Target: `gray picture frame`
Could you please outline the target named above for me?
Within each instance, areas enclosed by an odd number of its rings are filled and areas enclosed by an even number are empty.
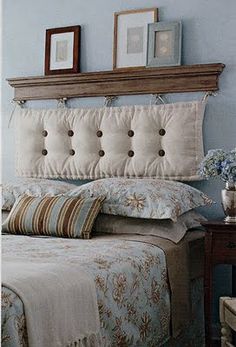
[[[148,24],[148,31],[147,60],[146,67],[175,66],[181,65],[182,38],[182,24],[179,20],[178,22],[159,22]]]

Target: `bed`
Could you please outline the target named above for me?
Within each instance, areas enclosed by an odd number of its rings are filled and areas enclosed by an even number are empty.
[[[74,240],[39,237],[4,235],[2,239],[3,257],[22,257],[28,260],[43,262],[53,261],[72,264],[78,261],[90,273],[96,286],[102,337],[102,346],[173,346],[171,345],[182,346],[186,344],[193,346],[204,346],[202,287],[202,276],[203,232],[193,231],[188,233],[182,242],[182,260],[175,265],[181,246],[163,239],[146,238],[123,235],[118,238],[116,235],[99,235],[89,240]],[[23,304],[20,298],[8,288],[2,287],[2,346],[28,346],[26,323]],[[167,258],[169,267],[175,267],[172,271],[172,286],[175,290],[174,295],[175,305],[171,304],[171,293],[167,275]],[[182,317],[175,328],[178,336],[171,338],[171,321],[176,314]],[[182,278],[178,279],[178,273],[180,265],[183,271]],[[185,264],[186,252],[193,256],[187,260],[189,264]],[[189,299],[191,307],[189,313],[187,311]],[[191,289],[191,298],[188,297],[189,285]],[[189,326],[185,324],[186,320],[190,322]],[[195,260],[197,254],[200,261]],[[180,303],[184,300],[184,308]],[[177,251],[177,256],[172,256]],[[176,288],[178,282],[180,287]],[[184,243],[187,247],[183,247]]]
[[[188,197],[187,192],[191,192],[189,197],[190,207],[193,202],[203,203],[206,195],[181,183],[148,180],[128,179],[107,179],[95,181],[78,187],[54,181],[33,179],[20,182],[14,186],[6,186],[3,194],[5,207],[12,211],[3,213],[3,233],[7,225],[16,225],[18,220],[24,226],[24,219],[37,201],[58,201],[62,199],[73,199],[74,195],[86,196],[98,193],[104,195],[106,188],[109,196],[103,206],[103,211],[113,214],[100,214],[95,221],[91,239],[69,238],[64,235],[48,235],[42,232],[48,228],[40,222],[49,219],[45,209],[39,221],[39,234],[29,234],[29,229],[22,233],[20,227],[7,233],[2,236],[3,255],[2,298],[2,346],[34,346],[36,342],[28,335],[30,316],[26,293],[35,292],[41,301],[31,303],[36,311],[55,296],[58,290],[64,292],[56,281],[51,294],[49,286],[52,272],[51,265],[55,264],[59,275],[58,280],[65,275],[62,271],[66,265],[66,272],[77,278],[76,289],[81,285],[79,279],[85,271],[95,288],[96,292],[95,304],[99,317],[99,342],[78,340],[78,346],[182,346],[190,341],[192,346],[203,345],[204,334],[203,329],[202,291],[203,261],[203,232],[192,227],[199,225],[198,214],[190,211],[182,214],[175,223],[168,220],[144,219],[117,215],[123,211],[112,211],[109,206],[114,206],[114,200],[119,194],[116,189],[121,186],[124,195],[124,186],[130,199],[133,188],[137,198],[139,193],[137,183],[141,183],[142,190],[139,194],[150,196],[147,186],[152,190],[154,207],[149,208],[150,217],[154,217],[153,208],[158,213],[164,213],[156,205],[155,186],[161,206],[161,191],[167,192],[163,187],[167,185],[172,192],[169,200],[174,202],[174,211],[180,213],[184,206],[176,208],[175,194],[179,195],[178,185],[187,203]],[[43,313],[47,327],[46,332],[50,325],[59,324],[52,313],[54,308],[49,309],[49,317]],[[17,214],[17,208],[23,201],[27,202],[28,212],[23,208],[24,214]],[[71,292],[64,288],[65,312],[67,309],[67,296]],[[9,281],[9,275],[12,271],[8,264],[13,265],[14,281]],[[57,196],[49,197],[44,195],[49,186],[52,194]],[[59,195],[70,188],[74,187],[67,192],[70,198]],[[59,315],[64,311],[57,302]],[[31,334],[35,335],[35,327],[30,327]],[[44,342],[40,343],[36,345],[52,346]],[[46,272],[41,271],[41,265],[45,265]],[[185,224],[188,220],[189,216],[193,224]],[[140,216],[141,210],[138,204],[137,212]],[[15,278],[15,272],[20,274],[20,278]],[[75,316],[81,319],[78,310]],[[22,197],[22,191],[29,194]],[[31,283],[31,281],[37,281],[35,286]],[[130,207],[126,205],[126,214]],[[186,232],[190,226],[192,231]],[[168,200],[164,194],[164,201]],[[55,339],[50,336],[49,341]],[[68,283],[73,280],[69,277]],[[18,279],[23,287],[19,286]],[[40,295],[40,282],[42,289]],[[117,203],[116,208],[121,207]]]
[[[124,217],[124,222],[111,222],[119,232],[114,233],[112,224],[105,230],[104,224],[95,223],[90,233],[71,238],[65,237],[66,231],[59,235],[47,234],[42,217],[35,233],[16,230],[16,220],[11,224],[14,230],[2,236],[4,266],[2,294],[2,347],[50,347],[54,346],[81,347],[131,347],[184,346],[199,347],[204,345],[203,294],[203,231],[186,227],[177,242],[153,233],[153,224],[160,220],[172,220],[161,228],[167,234],[178,221],[185,212],[206,204],[207,200],[199,191],[196,205],[189,185],[186,192],[178,182],[199,180],[198,167],[203,155],[202,126],[206,100],[200,101],[162,105],[111,107],[92,109],[74,109],[40,110],[24,109],[18,110],[15,116],[16,140],[16,171],[18,176],[36,179],[87,179],[96,180],[92,192],[90,182],[81,187],[79,193],[83,199],[98,199],[97,193],[106,198],[101,208],[104,215]],[[64,298],[55,305],[55,313],[50,309],[41,312],[41,317],[46,317],[40,321],[46,329],[37,328],[29,317],[34,313],[25,300],[27,290],[31,293],[29,279],[32,279],[32,287],[37,294],[37,280],[39,289],[38,295],[43,306],[48,300],[55,301],[50,290],[48,268],[65,287],[70,285],[69,281],[63,283],[63,277],[71,276],[71,281],[76,283],[71,292],[83,285],[80,276],[88,279],[90,287],[94,286],[95,296],[90,317],[83,302],[80,314],[70,317],[69,313],[73,311],[73,302],[63,287],[60,294],[55,284],[55,297]],[[51,341],[49,336],[38,336],[38,330],[45,331],[50,335],[54,330],[63,337],[65,330],[61,322],[81,325],[88,323],[89,319],[99,322],[99,336],[94,333],[89,337],[80,337],[65,343]],[[27,204],[35,203],[34,199],[46,199],[37,191],[33,192],[23,185],[18,198],[14,195],[14,206],[27,200]],[[152,231],[146,234],[128,231],[145,228],[142,218]],[[17,271],[15,282],[10,281],[6,269],[12,274]],[[100,189],[99,183],[104,180],[114,179]],[[142,190],[150,178],[152,182],[146,192]],[[23,291],[13,289],[16,282]],[[83,295],[84,301],[89,300],[89,295]],[[120,192],[114,189],[118,181]],[[35,307],[40,311],[40,300]],[[164,186],[171,182],[167,192]],[[144,180],[137,186],[137,180]],[[17,216],[17,212],[11,212],[13,216]],[[122,177],[127,181],[119,182]],[[67,327],[69,332],[74,327]],[[22,222],[22,216],[17,220]],[[47,341],[41,344],[37,341]],[[69,85],[66,90],[69,94]]]

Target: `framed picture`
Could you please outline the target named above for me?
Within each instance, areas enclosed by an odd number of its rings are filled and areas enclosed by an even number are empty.
[[[56,74],[71,73],[75,73],[79,72],[80,50],[80,26],[71,26],[69,27],[46,29],[45,61],[45,75]]]
[[[114,14],[114,29],[113,52],[113,69],[119,68],[141,66],[146,66],[147,46],[147,33],[148,23],[152,23],[158,20],[158,8],[149,8],[147,9],[130,10],[128,11],[118,12]]]
[[[182,27],[181,22],[161,22],[155,23],[148,24],[148,39],[147,62],[147,67],[169,66],[173,65],[173,66],[181,64],[181,54],[182,32]]]

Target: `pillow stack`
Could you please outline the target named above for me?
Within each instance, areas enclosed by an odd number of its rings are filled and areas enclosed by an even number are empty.
[[[114,178],[108,178],[91,182],[71,190],[68,194],[70,196],[96,197],[100,195],[106,197],[99,216],[95,223],[94,230],[96,232],[119,234],[133,234],[150,235],[163,237],[177,243],[183,238],[187,230],[201,226],[200,222],[207,220],[193,209],[198,207],[212,204],[212,200],[202,192],[190,186],[180,182],[157,179],[136,179]]]
[[[176,243],[180,241],[188,229],[199,226],[204,218],[192,209],[211,204],[212,200],[202,192],[190,186],[180,182],[157,179],[142,179],[108,178],[95,181],[79,186],[75,186],[62,182],[48,180],[39,180],[43,183],[35,186],[35,181],[33,184],[14,188],[8,207],[16,199],[13,209],[3,225],[3,230],[14,234],[41,235],[80,238],[89,238],[94,223],[94,231],[117,234],[136,234],[160,236],[171,240]],[[51,187],[47,191],[45,181]],[[101,210],[102,213],[96,221],[96,217]],[[6,206],[6,197],[2,200]],[[28,193],[22,196],[21,192]]]

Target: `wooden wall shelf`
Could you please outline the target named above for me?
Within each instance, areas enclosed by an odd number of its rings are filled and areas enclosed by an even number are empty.
[[[60,75],[32,77],[11,78],[6,81],[14,88],[14,100],[31,100],[68,98],[75,97],[108,96],[130,95],[141,94],[154,94],[177,93],[205,91],[214,91],[218,90],[218,78],[222,71],[225,65],[220,63],[213,64],[189,65],[175,67],[118,69],[111,71],[94,72]]]

